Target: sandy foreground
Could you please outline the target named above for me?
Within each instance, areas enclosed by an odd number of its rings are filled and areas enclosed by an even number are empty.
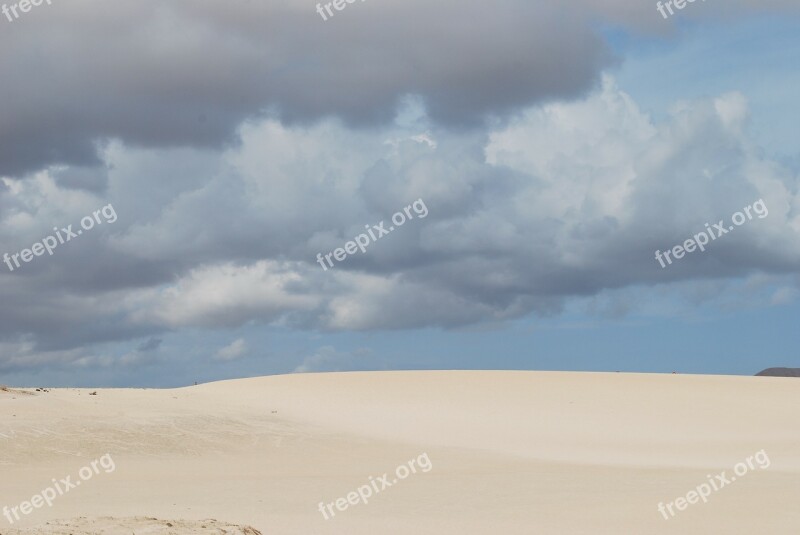
[[[788,378],[533,372],[458,372],[453,371],[307,374],[235,380],[171,390],[129,389],[0,390],[0,507],[17,507],[19,521],[0,516],[0,533],[116,534],[183,533],[276,534],[707,534],[800,534],[800,380]],[[703,501],[687,505],[666,520],[657,505],[681,498],[724,471],[729,481]],[[18,507],[49,487],[56,497],[25,514]],[[68,475],[75,486],[59,495],[54,487]],[[752,469],[737,477],[733,467],[749,458]],[[319,502],[331,504],[326,520]],[[357,492],[371,493],[364,505]]]

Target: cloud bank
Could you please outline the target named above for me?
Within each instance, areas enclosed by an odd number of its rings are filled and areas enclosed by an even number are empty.
[[[706,100],[677,103],[668,121],[655,123],[607,76],[601,88],[582,100],[530,108],[501,128],[485,133],[453,133],[418,112],[410,125],[396,125],[367,133],[330,121],[311,127],[284,125],[272,118],[241,129],[242,146],[220,153],[132,149],[115,144],[103,154],[109,172],[107,200],[113,203],[120,219],[94,236],[86,236],[48,259],[0,276],[5,303],[0,321],[2,337],[19,345],[16,352],[60,360],[78,358],[77,347],[105,341],[130,339],[188,328],[221,329],[259,323],[329,331],[458,326],[556,312],[571,297],[596,295],[604,290],[703,279],[721,279],[759,272],[778,274],[795,273],[800,265],[797,171],[766,159],[747,137],[748,107],[743,95],[733,93]],[[98,204],[96,193],[60,187],[50,171],[23,182],[4,180],[1,242],[7,250],[47,232],[51,222],[70,222]],[[375,243],[368,254],[353,256],[326,273],[315,262],[317,252],[334,250],[368,224],[388,218],[397,208],[423,197],[430,211],[427,218]],[[663,270],[652,256],[759,198],[765,201],[770,216],[745,225],[701,254]],[[184,177],[153,195],[152,190],[180,168]]]
[[[307,1],[292,0],[266,2],[197,0],[117,2],[112,9],[98,0],[75,0],[68,4],[51,6],[6,25],[0,35],[0,71],[9,82],[0,87],[0,175],[23,175],[56,163],[95,169],[102,163],[97,146],[115,138],[130,146],[217,148],[236,142],[236,128],[243,122],[276,112],[285,122],[309,124],[328,117],[341,117],[347,124],[363,126],[389,124],[404,96],[417,95],[424,101],[431,119],[454,128],[481,124],[491,117],[505,117],[523,107],[551,99],[574,98],[595,87],[603,70],[617,61],[598,29],[610,26],[653,35],[670,30],[650,4],[622,1],[578,0],[567,4],[545,0],[499,0],[492,2],[393,0],[366,3],[324,23]],[[694,18],[729,16],[749,13],[752,8],[796,10],[795,1],[727,1],[724,8],[695,9],[685,15]],[[66,180],[96,184],[96,176],[71,177]]]

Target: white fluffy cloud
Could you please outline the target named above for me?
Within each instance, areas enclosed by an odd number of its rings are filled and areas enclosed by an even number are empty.
[[[225,361],[231,361],[240,358],[246,354],[249,349],[245,340],[240,338],[228,345],[218,350],[215,355],[215,359]]]
[[[329,372],[334,371],[340,371],[346,369],[354,363],[371,355],[372,351],[367,348],[360,348],[351,352],[346,352],[338,350],[332,346],[323,346],[304,358],[301,364],[294,369],[293,373]]]
[[[285,321],[331,329],[362,329],[452,325],[515,317],[537,310],[551,310],[562,299],[635,284],[653,284],[683,279],[736,276],[753,270],[790,271],[799,263],[796,176],[788,169],[764,159],[746,137],[746,100],[736,92],[706,101],[678,103],[669,121],[656,125],[607,77],[601,89],[582,101],[532,108],[504,129],[492,132],[486,141],[439,130],[424,139],[392,130],[375,139],[361,138],[330,124],[311,129],[288,128],[271,121],[246,131],[244,148],[225,156],[236,171],[224,173],[199,189],[176,199],[160,221],[132,229],[116,246],[130,255],[160,240],[159,253],[208,259],[209,250],[218,251],[216,262],[225,262],[224,251],[243,264],[215,266],[189,271],[177,282],[157,292],[158,298],[137,313],[137,318],[154,318],[171,326],[234,326],[255,318],[266,322]],[[671,270],[662,271],[652,256],[656,249],[666,249],[762,197],[771,214]],[[414,198],[424,198],[431,215],[377,242],[366,254],[354,256],[325,273],[314,263],[316,253],[330,251]],[[221,212],[212,222],[203,208],[218,202],[223,184],[239,196],[224,201],[235,219]],[[204,240],[187,240],[182,229],[201,229]]]
[[[567,299],[617,289],[702,279],[719,280],[760,272],[776,276],[796,272],[800,266],[800,204],[797,172],[769,159],[747,138],[747,100],[737,92],[702,101],[678,102],[667,121],[656,123],[607,77],[601,87],[583,99],[529,108],[500,129],[460,132],[439,127],[412,105],[396,124],[366,132],[330,120],[313,126],[286,126],[271,118],[241,127],[242,146],[218,153],[178,149],[143,150],[116,143],[104,149],[109,184],[105,193],[64,189],[47,171],[25,182],[7,181],[0,193],[2,246],[12,252],[40,239],[55,220],[65,224],[78,219],[101,201],[114,203],[120,220],[103,232],[0,278],[8,302],[0,326],[4,338],[18,343],[24,336],[39,346],[64,352],[101,341],[124,340],[187,328],[227,328],[255,322],[306,329],[359,330],[457,326],[557,311]],[[662,271],[652,253],[666,249],[762,197],[770,216],[742,227],[708,249]],[[426,201],[429,217],[412,222],[326,272],[314,260],[420,197]],[[795,294],[788,288],[774,298],[782,302]]]

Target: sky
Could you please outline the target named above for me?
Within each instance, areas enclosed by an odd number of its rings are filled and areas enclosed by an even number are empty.
[[[493,369],[751,374],[772,366],[799,367],[800,218],[797,90],[800,8],[794,1],[695,2],[665,20],[652,2],[577,0],[566,5],[542,0],[455,1],[379,0],[352,3],[324,20],[307,0],[258,1],[77,1],[39,6],[13,20],[0,16],[0,262],[0,384],[20,386],[174,386],[256,375],[356,370]],[[726,232],[679,258],[656,258],[718,223]],[[365,249],[332,254],[361,234]]]

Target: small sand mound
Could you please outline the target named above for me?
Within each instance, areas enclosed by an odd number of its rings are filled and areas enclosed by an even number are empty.
[[[263,535],[257,530],[248,526],[239,526],[211,519],[198,521],[178,520],[162,520],[144,517],[121,518],[105,517],[80,517],[75,519],[50,521],[39,527],[20,530],[0,530],[0,535],[118,535],[122,534],[139,535],[149,535],[153,534],[164,535],[217,534],[234,535]]]

